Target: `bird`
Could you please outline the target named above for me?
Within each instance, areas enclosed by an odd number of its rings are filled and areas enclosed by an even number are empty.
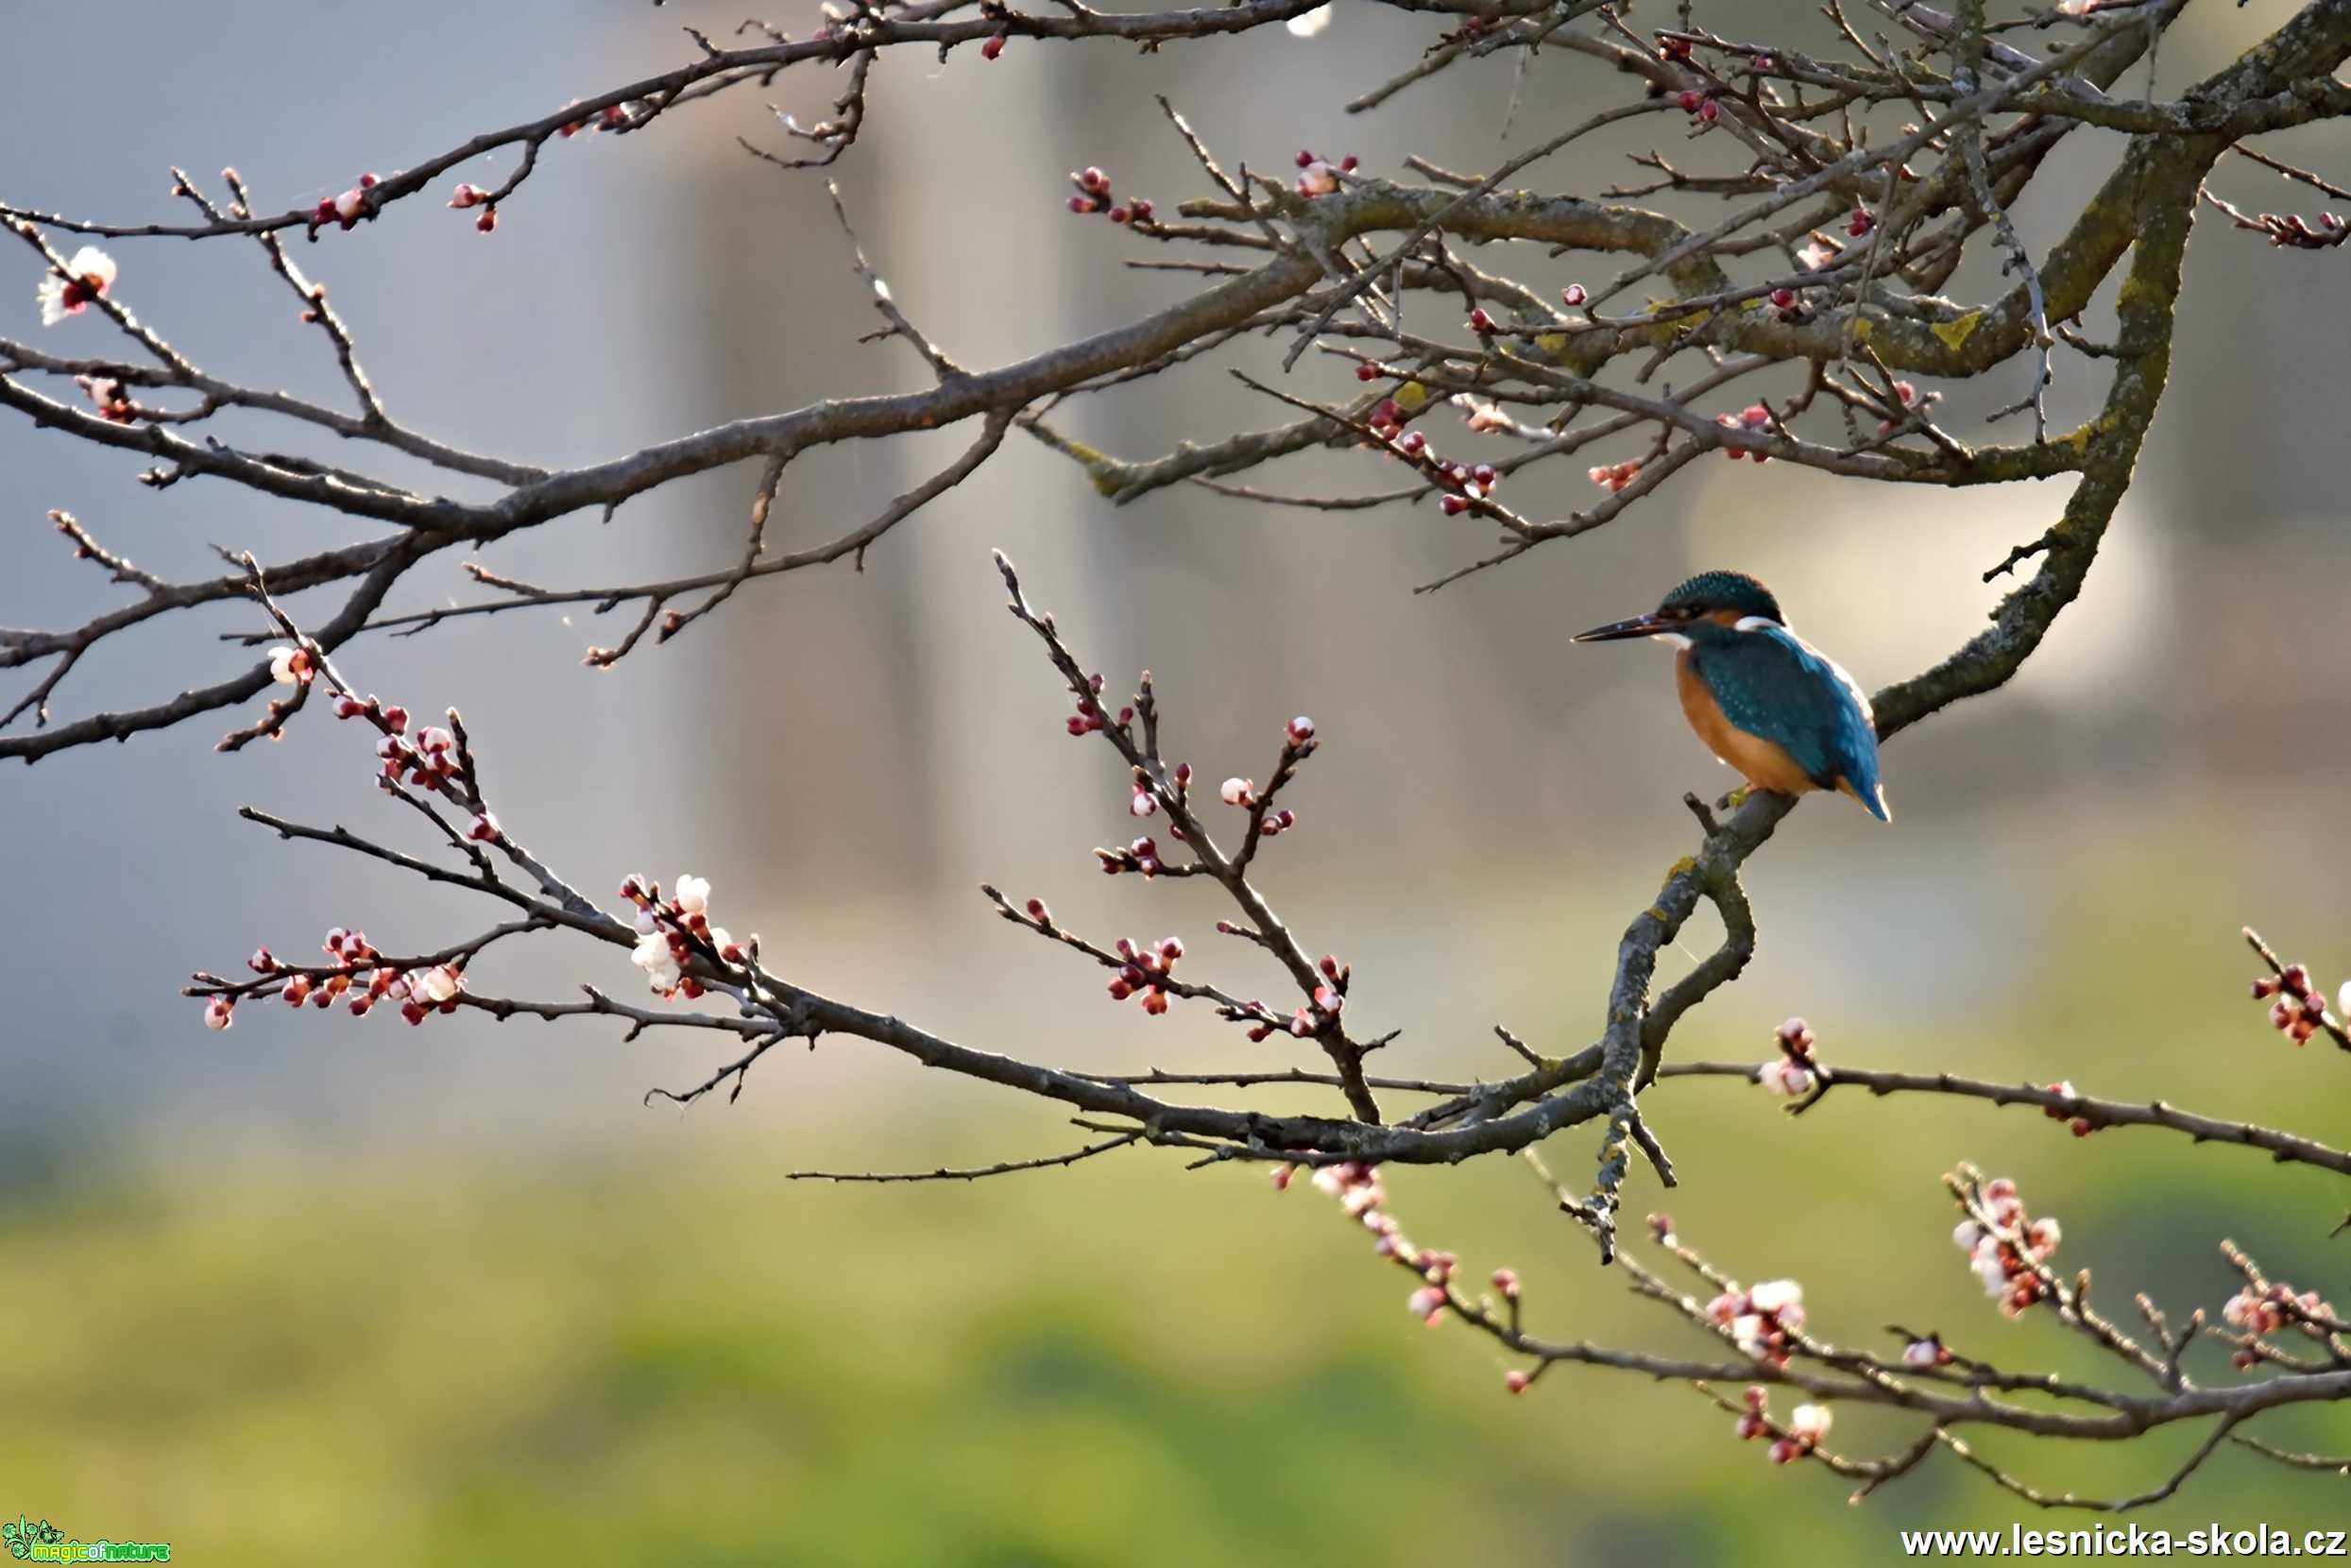
[[[1652,613],[1595,627],[1572,639],[1578,643],[1652,637],[1677,646],[1677,683],[1685,718],[1712,753],[1756,788],[1792,796],[1814,790],[1833,790],[1851,796],[1881,822],[1893,820],[1880,775],[1875,721],[1869,700],[1846,671],[1789,629],[1775,594],[1753,575],[1712,570],[1692,577],[1670,591]]]

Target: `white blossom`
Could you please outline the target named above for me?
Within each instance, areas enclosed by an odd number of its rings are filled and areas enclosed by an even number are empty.
[[[666,992],[675,987],[682,977],[682,972],[666,934],[656,931],[641,938],[632,953],[632,962],[646,972],[654,989]]]
[[[1313,38],[1322,33],[1330,26],[1335,7],[1331,4],[1324,4],[1300,15],[1290,18],[1286,24],[1286,30],[1295,37]]]
[[[673,895],[680,909],[690,914],[707,912],[710,886],[708,879],[688,874],[680,874],[673,886]]]
[[[1829,1408],[1820,1405],[1806,1404],[1796,1407],[1791,1413],[1789,1420],[1789,1430],[1798,1438],[1816,1443],[1825,1436],[1832,1422],[1832,1414]]]
[[[90,299],[105,292],[116,278],[116,264],[107,253],[94,247],[84,246],[66,262],[63,276],[53,271],[42,280],[37,290],[43,326],[54,325],[67,316],[82,313]]]
[[[1988,1295],[1995,1297],[2002,1295],[2009,1288],[2009,1279],[2004,1263],[1995,1249],[1978,1253],[1972,1263]]]

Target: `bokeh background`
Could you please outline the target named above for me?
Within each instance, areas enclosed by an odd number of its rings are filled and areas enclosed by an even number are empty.
[[[855,1043],[776,1054],[736,1104],[645,1108],[649,1085],[684,1087],[718,1059],[699,1042],[467,1015],[410,1030],[254,1006],[210,1034],[175,987],[194,969],[303,948],[332,923],[430,946],[489,922],[387,869],[280,843],[235,820],[251,804],[399,838],[355,736],[300,723],[283,744],[216,757],[220,718],[0,775],[0,1505],[86,1537],[172,1541],[176,1561],[1177,1562],[1887,1559],[1900,1524],[2005,1525],[2020,1506],[1945,1458],[1857,1509],[1814,1467],[1770,1467],[1688,1390],[1566,1369],[1512,1401],[1492,1347],[1455,1329],[1425,1333],[1401,1311],[1406,1283],[1304,1187],[1144,1153],[973,1186],[835,1187],[783,1179],[1017,1156],[1071,1145],[1048,1110]],[[1194,963],[1250,994],[1278,978],[1218,948],[1206,890],[1099,877],[1086,849],[1130,830],[1116,772],[1059,731],[1066,699],[1002,610],[991,546],[1114,683],[1155,670],[1176,749],[1210,778],[1269,768],[1281,723],[1310,712],[1327,739],[1265,880],[1291,924],[1356,965],[1356,1007],[1402,1038],[1387,1071],[1493,1075],[1510,1065],[1484,1031],[1502,1021],[1547,1050],[1596,1033],[1615,934],[1691,841],[1685,791],[1728,779],[1681,730],[1662,654],[1567,647],[1565,634],[1644,607],[1689,568],[1737,566],[1777,586],[1794,622],[1873,686],[1922,667],[1996,601],[1979,574],[2054,516],[2056,487],[1952,494],[1839,485],[1786,466],[1705,465],[1619,524],[1426,597],[1486,533],[1405,511],[1257,511],[1197,489],[1112,510],[1065,461],[1018,438],[972,481],[846,568],[747,588],[720,617],[606,674],[579,665],[622,629],[550,609],[367,639],[342,656],[365,684],[423,710],[459,703],[511,827],[591,889],[647,871],[710,875],[720,913],[799,980],[984,1046],[1093,1067],[1240,1067],[1291,1060],[1182,1010],[1160,1021],[1002,924],[975,887],[1036,895],[1101,936],[1184,934]],[[1683,1023],[1677,1054],[1754,1061],[1800,1012],[1833,1062],[2070,1080],[2344,1137],[2345,1066],[2319,1046],[2297,1052],[2242,996],[2247,920],[2332,980],[2351,965],[2342,898],[2351,572],[2340,496],[2342,265],[2209,225],[2197,234],[2177,368],[2138,482],[2079,604],[2006,691],[1907,734],[1889,755],[1890,830],[1835,804],[1805,810],[1747,878],[1762,951],[1746,979]],[[919,383],[898,345],[857,346],[871,322],[815,177],[764,167],[734,137],[779,141],[756,88],[624,137],[552,147],[492,240],[426,201],[304,251],[396,414],[463,443],[550,464],[589,461],[744,412]],[[1314,42],[1279,34],[1137,56],[1020,43],[877,71],[870,130],[835,172],[865,243],[913,317],[968,363],[992,365],[1155,308],[1185,284],[1121,266],[1133,242],[1062,212],[1064,170],[1092,161],[1165,206],[1199,182],[1149,94],[1167,93],[1229,162],[1283,170],[1296,147],[1478,169],[1618,90],[1603,73],[1552,57],[1454,73],[1367,117],[1344,101],[1414,58],[1428,24],[1346,3]],[[1655,1098],[1684,1236],[1747,1280],[1794,1275],[1824,1334],[1938,1325],[1961,1347],[2030,1367],[2098,1372],[2052,1322],[2001,1321],[1948,1242],[1939,1175],[1962,1158],[2017,1177],[2111,1310],[2219,1305],[2231,1236],[2297,1285],[2347,1292],[2340,1184],[2181,1139],[2116,1130],[2087,1141],[2036,1116],[1841,1095],[1797,1123],[1734,1082],[1673,1083]],[[237,165],[275,207],[690,57],[680,22],[724,30],[724,7],[511,1],[13,9],[0,25],[0,190],[41,208],[164,218],[169,167]],[[158,493],[130,462],[0,422],[0,624],[61,624],[114,601],[43,515],[59,505],[169,575],[251,547],[265,557],[349,537],[347,524],[199,480]],[[1416,1236],[1528,1279],[1531,1322],[1556,1337],[1697,1350],[1593,1264],[1513,1162],[1395,1175],[1394,1203]],[[249,249],[123,243],[122,297],[207,366],[334,399],[341,388]],[[489,564],[537,582],[621,582],[720,565],[739,547],[741,473],[679,486],[498,547]],[[1084,439],[1130,457],[1285,414],[1205,365],[1068,412]],[[245,659],[239,614],[171,625],[91,659],[60,692],[61,712],[148,701]],[[792,470],[781,538],[811,543],[903,490],[961,436],[812,455]],[[2340,1524],[2343,1483],[2223,1455],[2153,1522]],[[1985,1440],[2050,1487],[2124,1492],[2151,1483],[2193,1442],[2183,1431],[2121,1451]],[[2283,0],[2196,8],[2161,54],[2171,91],[2291,14]],[[634,973],[552,940],[488,963],[477,988],[554,996]],[[2114,150],[2087,130],[2018,215],[2046,244]],[[1661,128],[1540,166],[1542,188],[1589,192],[1635,176],[1620,157],[1680,131]],[[1699,18],[1750,35],[1806,35],[1795,0],[1700,0]],[[1520,482],[1515,504],[1555,516],[1587,502],[1565,467]],[[1303,460],[1284,488],[1374,487],[1367,458]],[[2317,1449],[2351,1444],[2351,1418],[2293,1411],[2270,1435]],[[1908,1437],[1903,1423],[1848,1411],[1836,1435],[1863,1452]],[[409,585],[405,608],[467,597],[452,561]],[[805,123],[835,84],[798,73],[772,90]],[[2298,133],[2301,157],[2340,173],[2351,147],[2328,129]],[[2092,404],[2101,376],[2061,365],[2056,412]],[[32,331],[35,266],[17,257],[10,332]],[[2240,201],[2291,199],[2248,164],[2223,171]]]

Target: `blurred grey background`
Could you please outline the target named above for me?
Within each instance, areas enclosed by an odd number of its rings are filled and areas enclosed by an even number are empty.
[[[1207,1019],[1110,1007],[1092,974],[995,920],[974,890],[987,878],[1098,935],[1184,933],[1202,967],[1249,995],[1278,980],[1214,944],[1205,892],[1100,878],[1085,850],[1133,832],[1107,752],[1061,734],[1067,699],[1001,601],[993,546],[1114,688],[1154,671],[1172,748],[1210,779],[1269,769],[1283,720],[1310,712],[1326,738],[1265,878],[1290,924],[1357,966],[1356,1007],[1404,1034],[1388,1071],[1500,1072],[1489,1021],[1559,1050],[1596,1032],[1616,933],[1692,839],[1679,793],[1731,782],[1683,730],[1660,650],[1568,647],[1568,632],[1641,609],[1693,568],[1737,566],[1771,581],[1797,626],[1872,687],[1916,672],[1972,632],[2003,588],[1980,574],[2055,516],[2060,489],[1868,489],[1780,465],[1703,464],[1614,526],[1425,596],[1409,591],[1490,544],[1435,510],[1269,511],[1187,488],[1111,509],[1067,461],[1017,435],[974,478],[846,567],[754,583],[715,617],[599,674],[579,662],[629,617],[533,608],[350,645],[341,668],[419,712],[463,707],[506,826],[595,895],[633,871],[711,876],[718,916],[798,980],[981,1046],[1087,1066],[1264,1064]],[[1889,748],[1890,831],[1834,803],[1803,810],[1751,869],[1763,946],[1750,975],[1676,1035],[1689,1053],[1755,1057],[1780,1015],[1807,1013],[1831,1051],[1888,1065],[1940,1060],[2049,1077],[2104,1064],[2098,1086],[2341,1127],[2342,1081],[2311,1052],[2287,1089],[2241,1072],[2284,1051],[2240,1003],[2202,1023],[2245,966],[2234,932],[2250,919],[2332,976],[2351,958],[2341,904],[2351,556],[2340,503],[2342,257],[2274,251],[2206,216],[2192,247],[2172,384],[2140,475],[2085,594],[2011,690],[1936,718]],[[402,840],[357,733],[307,717],[282,744],[214,756],[223,717],[0,773],[0,866],[15,894],[0,950],[0,1202],[29,1225],[58,1191],[129,1174],[195,1202],[248,1167],[294,1190],[362,1167],[396,1185],[464,1168],[495,1186],[583,1154],[630,1185],[688,1157],[855,1166],[1043,1151],[1065,1135],[1049,1114],[840,1042],[757,1071],[740,1105],[645,1110],[644,1089],[697,1082],[718,1058],[697,1042],[462,1015],[419,1029],[251,1005],[219,1034],[176,991],[193,967],[232,971],[257,943],[298,954],[334,923],[415,949],[492,924],[495,912],[236,821],[241,803]],[[307,247],[394,414],[457,443],[554,466],[599,460],[734,416],[922,383],[902,345],[855,343],[874,325],[816,174],[786,175],[743,156],[735,137],[784,145],[751,86],[626,135],[554,144],[490,238],[425,199]],[[1063,210],[1065,170],[1094,162],[1167,211],[1201,182],[1148,94],[1167,93],[1227,163],[1284,173],[1301,145],[1399,176],[1407,152],[1474,170],[1621,91],[1590,63],[1538,60],[1507,145],[1508,66],[1457,72],[1356,118],[1340,106],[1430,42],[1427,22],[1343,2],[1319,41],[1274,32],[1149,55],[1015,42],[997,62],[900,54],[877,70],[867,133],[832,172],[873,259],[911,317],[965,364],[997,365],[1156,309],[1189,281],[1120,264],[1150,247]],[[725,32],[740,17],[716,4],[258,4],[190,7],[12,8],[0,26],[0,192],[30,208],[176,222],[168,165],[213,188],[233,163],[274,209],[690,57],[681,22]],[[48,529],[52,506],[167,576],[213,571],[212,544],[273,557],[353,537],[350,524],[201,479],[150,492],[128,459],[43,435],[0,418],[0,624],[64,625],[120,597]],[[121,241],[119,296],[209,369],[338,401],[336,367],[249,246]],[[535,583],[600,586],[724,566],[738,552],[751,473],[734,470],[536,531],[481,557]],[[1286,412],[1204,363],[1065,411],[1065,429],[1122,456],[1283,419]],[[970,436],[819,452],[790,469],[770,545],[810,545],[863,520]],[[247,659],[216,638],[253,621],[228,611],[107,647],[61,688],[60,716],[149,702]],[[1879,1149],[1920,1248],[1935,1247],[1934,1170],[2014,1134],[2080,1185],[2038,1125],[1985,1132]],[[635,982],[624,958],[539,939],[476,970],[476,988],[544,996]],[[2172,92],[2291,12],[2281,0],[2193,9],[2160,53]],[[1639,175],[1616,154],[1661,145],[1681,160],[1728,157],[1663,118],[1530,172],[1539,188],[1589,192]],[[2030,245],[2046,246],[2108,166],[2115,142],[2083,130],[2017,214]],[[1751,1185],[1758,1156],[1703,1139],[1683,1153],[1704,1204],[1751,1222],[1778,1206]],[[848,1223],[860,1194],[727,1186],[747,1223]],[[1371,456],[1317,454],[1251,480],[1295,492],[1390,484]],[[1588,504],[1582,460],[1531,472],[1509,499],[1539,518]],[[1698,6],[1741,34],[1812,37],[1809,5]],[[957,1284],[924,1283],[942,1317],[1027,1272],[982,1253]],[[2063,358],[2053,407],[2061,426],[2096,406],[2102,367]],[[400,609],[477,596],[447,556],[402,586]],[[804,68],[772,90],[804,124],[824,116],[837,83]],[[2252,207],[2294,202],[2269,174],[2229,163],[2219,188]],[[2300,1244],[2335,1198],[2298,1186],[2273,1221]],[[2340,176],[2351,137],[2317,127],[2292,151]],[[10,327],[30,333],[37,266],[18,251]],[[60,351],[114,351],[88,317],[42,337]],[[1616,270],[1586,256],[1531,264],[1553,284]],[[2021,365],[1951,404],[1980,410],[2014,398]],[[1291,381],[1307,396],[1353,385],[1310,356]],[[1389,1277],[1346,1266],[1390,1332]],[[1980,264],[1952,292],[2000,286]]]

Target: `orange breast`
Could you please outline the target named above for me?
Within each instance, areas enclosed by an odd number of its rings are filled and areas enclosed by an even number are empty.
[[[1791,796],[1819,788],[1779,744],[1731,725],[1698,675],[1690,650],[1679,653],[1676,665],[1678,694],[1688,724],[1715,756],[1758,788]]]

